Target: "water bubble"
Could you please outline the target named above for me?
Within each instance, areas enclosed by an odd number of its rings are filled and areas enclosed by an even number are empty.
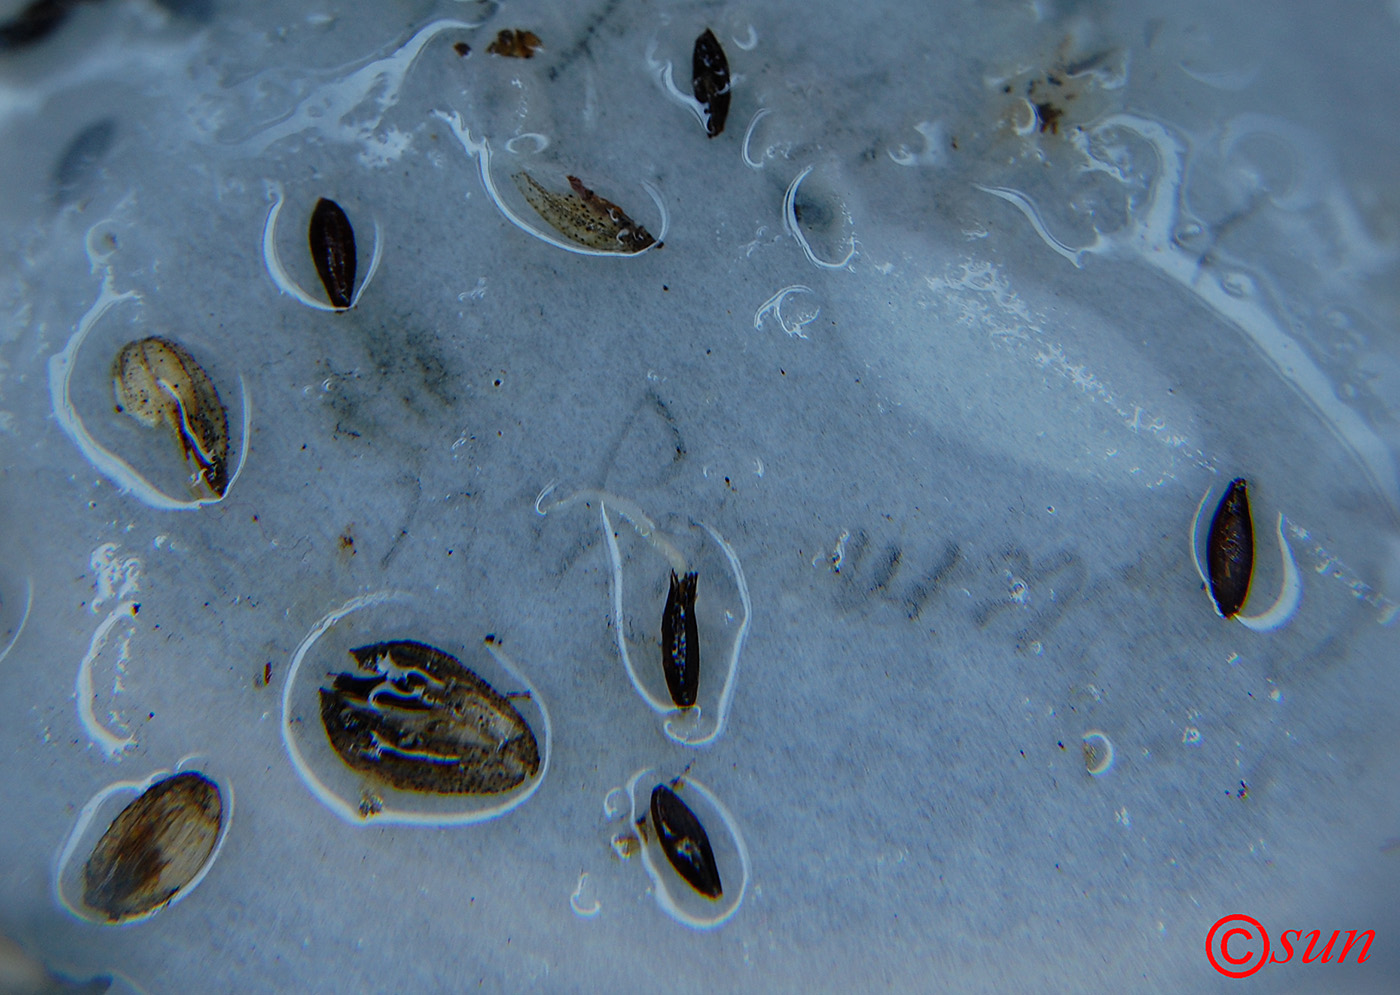
[[[1230,296],[1240,298],[1252,296],[1255,290],[1255,283],[1251,277],[1239,271],[1232,271],[1221,275],[1219,279],[1221,288]]]
[[[1082,736],[1082,749],[1084,762],[1087,773],[1096,777],[1106,773],[1111,767],[1114,761],[1114,749],[1107,735],[1097,730],[1091,730]]]

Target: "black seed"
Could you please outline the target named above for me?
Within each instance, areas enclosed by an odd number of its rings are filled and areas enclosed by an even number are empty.
[[[696,100],[704,106],[707,116],[707,135],[712,138],[717,136],[723,131],[730,104],[730,76],[727,60],[721,45],[708,27],[696,40],[693,52],[693,90]]]
[[[357,260],[353,230],[347,216],[338,204],[328,199],[320,198],[314,208],[309,229],[309,245],[314,264],[332,305],[338,309],[349,309],[352,300]]]
[[[694,605],[696,596],[697,574],[691,571],[679,580],[673,570],[670,576],[670,586],[662,621],[662,668],[672,700],[680,708],[694,707],[697,698],[700,662],[700,655]]]
[[[679,875],[699,893],[709,899],[716,900],[722,897],[722,886],[711,846],[704,828],[693,812],[667,784],[657,784],[653,790],[650,804],[651,816],[660,844],[670,863]]]
[[[1230,482],[1212,519],[1207,542],[1207,560],[1211,595],[1221,615],[1228,619],[1238,613],[1246,599],[1252,574],[1253,558],[1253,533],[1245,479],[1238,478]]]
[[[398,640],[351,649],[359,672],[332,675],[332,687],[320,689],[322,721],[333,749],[352,769],[377,776],[399,790],[443,794],[495,794],[512,790],[539,772],[540,760],[536,738],[514,704],[454,657],[424,643]]]

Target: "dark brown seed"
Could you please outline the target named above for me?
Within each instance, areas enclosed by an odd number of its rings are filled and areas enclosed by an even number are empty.
[[[651,796],[650,807],[652,822],[657,833],[659,842],[671,865],[682,878],[704,897],[715,901],[723,896],[722,886],[712,848],[705,830],[691,809],[685,804],[671,787],[663,783],[655,786]]]
[[[1238,478],[1230,482],[1212,519],[1207,542],[1207,557],[1210,592],[1220,614],[1226,618],[1236,615],[1245,602],[1250,584],[1253,564],[1253,533],[1245,479]]]
[[[488,53],[500,56],[530,59],[541,45],[541,40],[533,32],[507,29],[499,32],[496,38],[487,48]]]
[[[337,309],[349,309],[352,301],[357,259],[353,230],[346,214],[336,202],[321,197],[314,208],[308,232],[310,249],[314,264],[331,303]]]
[[[693,90],[696,100],[705,107],[707,118],[707,135],[712,138],[717,136],[723,131],[730,104],[730,75],[726,56],[715,35],[707,28],[696,40],[693,52]]]
[[[222,823],[223,809],[219,788],[200,773],[185,772],[160,780],[122,810],[98,842],[84,869],[84,903],[114,922],[148,913],[168,903],[205,866],[216,844]]]
[[[351,649],[359,670],[332,676],[332,687],[320,689],[321,717],[332,747],[345,763],[356,770],[375,775],[399,790],[443,794],[494,794],[509,791],[538,773],[540,761],[536,738],[512,702],[451,655],[416,641],[393,641]]]
[[[670,575],[670,586],[662,621],[662,668],[672,700],[679,707],[686,708],[694,706],[697,698],[700,662],[700,656],[695,609],[697,574],[690,571],[680,580],[673,569]]]

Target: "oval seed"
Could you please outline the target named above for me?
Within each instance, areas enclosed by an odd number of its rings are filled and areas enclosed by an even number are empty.
[[[375,775],[399,790],[443,794],[494,794],[509,791],[539,773],[540,760],[536,737],[512,703],[454,657],[425,644],[411,641],[394,641],[363,646],[350,651],[358,666],[356,671],[332,676],[332,687],[320,689],[322,721],[333,749],[350,768]]]
[[[652,792],[650,806],[651,817],[661,846],[673,868],[693,888],[703,896],[712,900],[721,899],[723,892],[717,866],[707,834],[695,814],[667,784],[657,784]]]
[[[1210,593],[1222,617],[1229,618],[1237,614],[1246,600],[1252,574],[1253,558],[1253,532],[1247,494],[1247,481],[1243,478],[1236,478],[1230,482],[1212,519],[1207,542],[1207,559]]]
[[[512,177],[525,199],[547,223],[574,242],[595,250],[628,254],[640,252],[656,243],[654,238],[615,204],[598,196],[575,176],[567,176],[572,192],[560,194],[546,189],[523,170]]]
[[[696,100],[705,107],[707,119],[707,135],[712,138],[717,136],[723,131],[730,104],[730,75],[726,56],[715,35],[708,28],[696,40],[693,52],[693,90]]]
[[[314,264],[331,303],[336,309],[348,309],[352,303],[357,259],[353,230],[347,216],[341,207],[332,200],[320,198],[313,210],[308,233],[310,249]]]
[[[150,913],[171,901],[206,865],[214,849],[222,825],[223,803],[217,784],[197,772],[185,772],[160,780],[122,810],[98,842],[84,868],[84,903],[114,922]]]
[[[686,573],[683,579],[678,579],[673,569],[670,575],[670,586],[662,621],[662,668],[672,700],[680,708],[694,707],[697,698],[700,661],[695,605],[697,578],[696,572]]]
[[[192,460],[198,467],[195,477],[221,498],[228,487],[228,440],[227,413],[209,376],[183,347],[165,338],[150,337],[126,344],[119,353],[113,367],[113,379],[117,411],[128,414],[146,427],[155,427],[164,422],[173,431],[187,461]]]

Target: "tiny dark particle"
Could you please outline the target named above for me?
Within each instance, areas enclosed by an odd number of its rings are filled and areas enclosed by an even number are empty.
[[[470,53],[471,49],[468,43],[458,41],[452,46],[455,53],[460,57],[465,57]]]
[[[662,621],[662,668],[673,703],[682,708],[694,707],[697,698],[700,661],[697,624],[695,614],[695,601],[698,575],[691,571],[679,580],[672,569],[669,590]]]
[[[1236,478],[1230,482],[1212,519],[1207,541],[1207,563],[1211,596],[1220,614],[1227,619],[1238,613],[1246,600],[1252,574],[1253,558],[1253,533],[1247,493],[1247,481],[1243,478]]]
[[[710,841],[699,819],[670,786],[658,783],[653,790],[650,802],[651,819],[657,833],[659,843],[669,862],[679,875],[702,896],[715,901],[722,897],[722,885]]]
[[[1048,130],[1053,134],[1058,134],[1059,122],[1064,112],[1050,102],[1034,104],[1039,120],[1039,132],[1043,133]]]
[[[723,130],[730,105],[730,74],[726,56],[719,42],[711,30],[707,28],[696,40],[693,52],[693,76],[692,85],[695,98],[705,109],[707,118],[706,127],[708,137],[717,137]]]
[[[312,213],[308,234],[311,255],[316,269],[333,307],[342,310],[351,307],[357,260],[353,230],[346,214],[338,204],[326,198],[320,198]]]

